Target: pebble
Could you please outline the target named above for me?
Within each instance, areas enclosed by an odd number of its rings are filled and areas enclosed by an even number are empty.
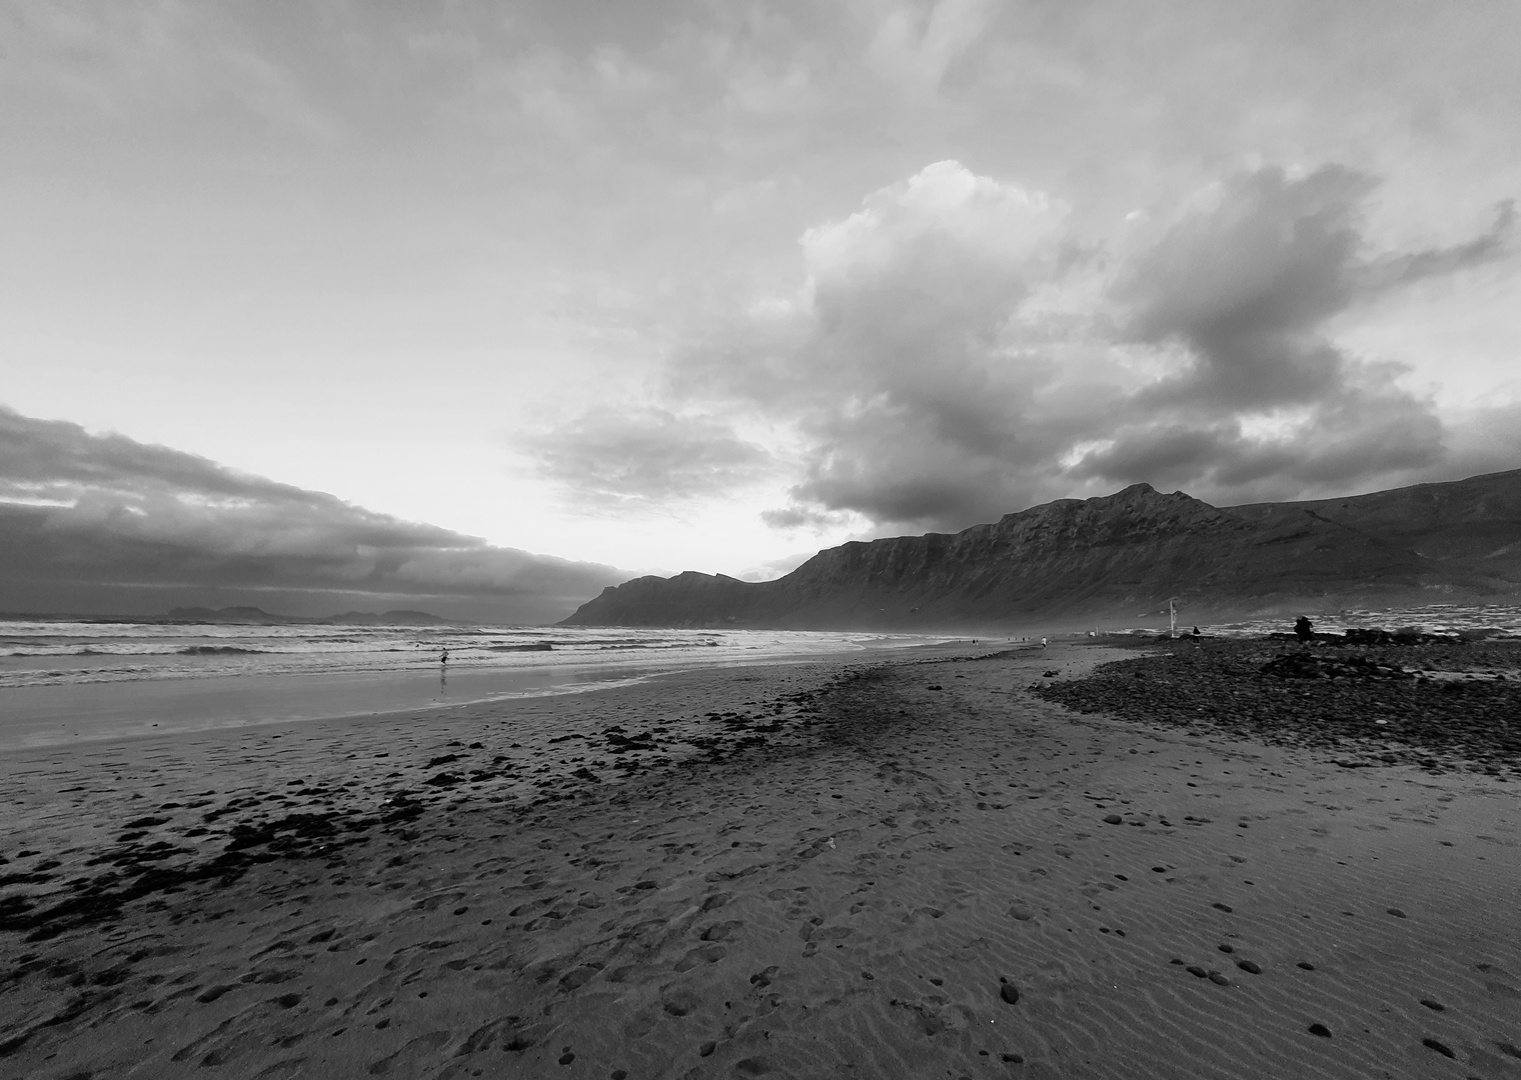
[[[575,1058],[575,1053],[567,1052],[558,1057],[558,1063],[561,1065],[568,1065],[574,1062]]]
[[[1229,981],[1227,977],[1218,971],[1211,971],[1208,975],[1209,980],[1217,985],[1229,985]]]
[[[1004,978],[999,992],[1001,999],[1006,1003],[1011,1004],[1015,1004],[1019,1001],[1020,995],[1018,989]]]
[[[716,1043],[713,1041],[704,1041],[699,1048],[699,1055],[702,1057],[710,1056],[716,1049]]]
[[[1314,964],[1304,961],[1299,961],[1296,966],[1302,969],[1309,971],[1315,970]]]
[[[1255,975],[1261,973],[1261,967],[1256,963],[1249,960],[1239,960],[1237,963],[1238,968]]]
[[[1455,1053],[1447,1046],[1435,1039],[1431,1038],[1426,1038],[1422,1040],[1424,1046],[1437,1052],[1449,1058],[1456,1058]]]
[[[1401,910],[1397,908],[1391,907],[1387,909],[1387,913],[1398,918],[1407,918],[1407,915]]]
[[[1121,824],[1123,819],[1119,814],[1109,814],[1104,817],[1103,821],[1108,824],[1114,825]]]
[[[1188,965],[1185,970],[1197,977],[1202,978],[1207,977],[1208,973],[1203,967],[1196,965]]]
[[[1439,1002],[1428,998],[1424,998],[1419,1000],[1422,1005],[1435,1011],[1445,1011],[1445,1006]]]
[[[1331,1031],[1324,1025],[1319,1023],[1315,1023],[1308,1026],[1308,1031],[1312,1034],[1320,1037],[1327,1038],[1331,1038]]]
[[[1024,1060],[1022,1056],[1016,1053],[1001,1053],[1000,1058],[1003,1062],[1016,1064],[1023,1063]]]

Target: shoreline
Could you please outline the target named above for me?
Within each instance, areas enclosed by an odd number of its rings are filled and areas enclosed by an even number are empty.
[[[193,678],[0,688],[7,715],[0,729],[0,754],[65,745],[108,744],[131,739],[428,712],[432,710],[578,694],[690,671],[847,660],[862,661],[925,649],[963,648],[966,642],[943,642],[909,646],[868,646],[836,652],[790,653],[707,662],[654,660],[608,664],[590,663],[499,668],[458,667],[445,673],[436,666],[400,671],[349,673],[231,675]]]
[[[1516,793],[1481,774],[1427,775],[1404,765],[1344,771],[1314,752],[1065,711],[1024,689],[1050,669],[1068,678],[1133,651],[1060,644],[1051,649],[714,671],[569,699],[534,699],[579,752],[559,754],[568,775],[523,776],[541,802],[509,804],[505,776],[443,787],[420,808],[379,803],[402,780],[422,803],[423,779],[462,765],[430,760],[454,752],[482,764],[535,718],[467,710],[418,725],[321,724],[140,741],[90,763],[73,747],[0,758],[8,785],[78,858],[111,848],[127,802],[165,820],[129,843],[184,845],[183,824],[259,790],[264,799],[213,824],[365,804],[363,831],[244,833],[249,861],[231,880],[197,879],[127,902],[107,918],[35,940],[0,930],[13,969],[1,990],[0,1071],[57,1079],[91,1069],[107,1075],[321,1075],[630,1077],[878,1075],[1061,1076],[1513,1076],[1521,1061],[1509,1020],[1521,995],[1521,949],[1509,924],[1521,827]],[[603,760],[648,759],[618,784],[573,779],[592,754]],[[623,740],[665,726],[666,750],[611,752]],[[154,796],[112,804],[111,782]],[[221,792],[204,808],[185,803],[213,782]]]

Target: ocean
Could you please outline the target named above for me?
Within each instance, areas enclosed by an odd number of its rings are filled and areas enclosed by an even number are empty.
[[[935,643],[947,637],[910,634],[737,630],[610,629],[557,627],[305,625],[218,625],[81,621],[4,621],[0,623],[0,749],[264,723],[393,712],[493,700],[573,693],[693,667],[787,661]]]

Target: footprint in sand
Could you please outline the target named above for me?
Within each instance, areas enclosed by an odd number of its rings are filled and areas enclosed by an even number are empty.
[[[684,1017],[696,1009],[701,1003],[701,999],[693,992],[686,990],[675,990],[662,999],[662,1009],[668,1015],[675,1017]]]
[[[720,945],[715,944],[691,950],[674,965],[674,969],[679,972],[685,972],[704,963],[713,963],[727,956],[727,949]]]
[[[406,1066],[422,1065],[421,1059],[432,1055],[450,1039],[449,1033],[445,1031],[435,1031],[417,1037],[410,1040],[394,1053],[376,1061],[369,1066],[368,1072],[373,1075],[381,1075],[389,1072],[405,1059]],[[415,1070],[409,1067],[405,1071],[410,1075],[415,1075]]]

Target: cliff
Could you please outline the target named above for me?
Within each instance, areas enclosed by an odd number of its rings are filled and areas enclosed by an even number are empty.
[[[1133,619],[1179,597],[1189,621],[1307,606],[1369,605],[1466,599],[1515,602],[1521,592],[1521,469],[1447,484],[1432,484],[1344,499],[1217,508],[1180,492],[1165,495],[1142,483],[1102,498],[1057,500],[961,532],[854,542],[823,551],[783,578],[761,584],[689,571],[672,578],[644,577],[605,590],[566,620],[565,625],[720,626],[859,629],[1016,626],[1056,620],[1076,624]]]

